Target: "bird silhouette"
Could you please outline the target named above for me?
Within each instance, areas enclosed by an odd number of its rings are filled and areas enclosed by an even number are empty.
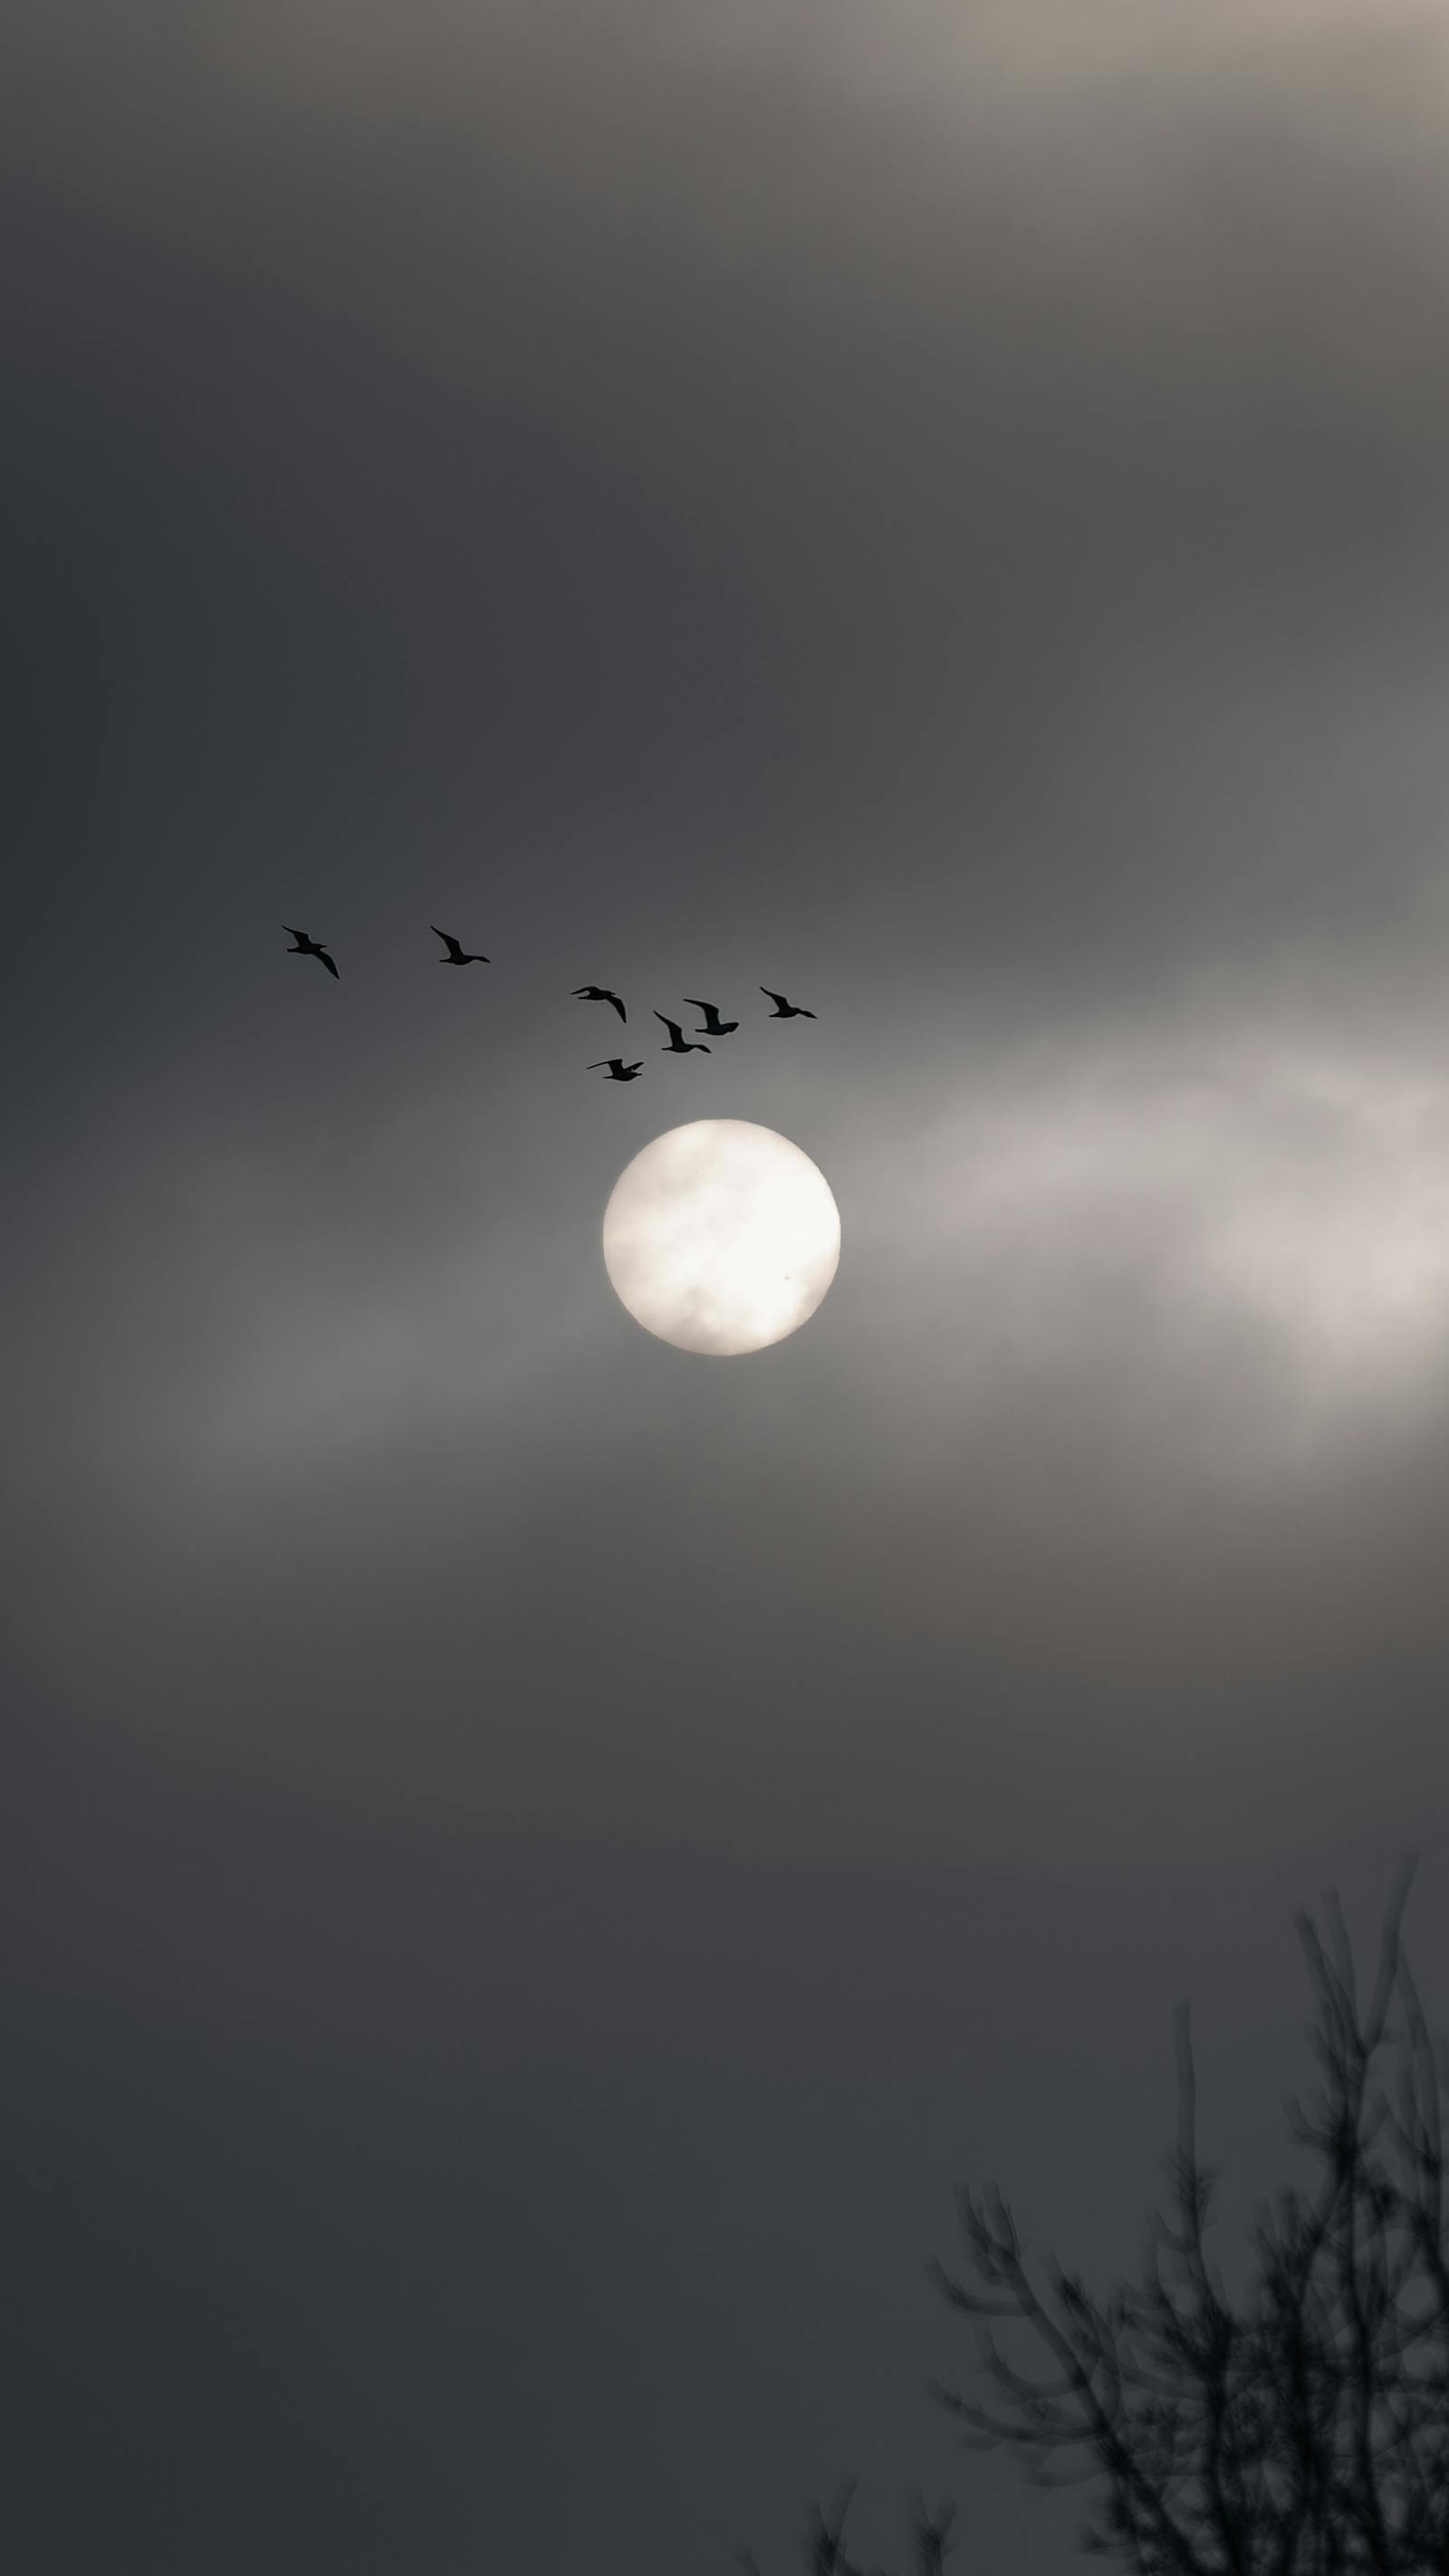
[[[732,1033],[740,1026],[737,1021],[722,1021],[716,1005],[693,997],[683,997],[693,1007],[697,1007],[704,1013],[703,1034],[712,1038]]]
[[[655,1011],[653,1015],[670,1031],[670,1044],[659,1051],[679,1053],[694,1051],[710,1052],[710,1048],[697,1041],[686,1040],[683,1036],[681,1026],[666,1016]]]
[[[491,962],[489,958],[481,952],[467,952],[463,950],[459,941],[452,935],[434,925],[430,925],[438,937],[443,940],[448,953],[437,962],[449,965],[465,965],[470,962]]]
[[[769,988],[760,987],[761,991],[776,1004],[776,1008],[769,1016],[783,1019],[795,1016],[806,1016],[814,1018],[818,1015],[812,1010],[791,1004],[782,994],[774,992]]]
[[[627,1065],[618,1057],[604,1060],[598,1060],[586,1069],[607,1069],[607,1078],[615,1081],[626,1082],[636,1078],[642,1070],[642,1062]]]
[[[600,988],[596,984],[580,988],[575,988],[575,997],[596,1001],[605,1001],[614,1006],[622,1022],[626,1020],[625,1006],[617,994],[606,988]]]
[[[339,971],[325,943],[313,940],[306,934],[284,924],[295,945],[286,952],[316,957],[334,977],[340,980]]]

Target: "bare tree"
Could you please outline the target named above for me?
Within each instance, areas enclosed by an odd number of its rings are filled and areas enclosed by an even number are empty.
[[[873,2576],[844,2552],[844,2531],[855,2486],[849,2480],[841,2489],[830,2512],[813,2507],[803,2543],[803,2563],[810,2576]],[[913,2555],[910,2576],[943,2576],[945,2559],[951,2547],[950,2535],[954,2520],[954,2509],[948,2506],[932,2517],[922,2501],[913,2509],[912,2524]],[[739,2561],[743,2576],[759,2576],[757,2562],[745,2551]],[[885,2571],[876,2569],[874,2576],[887,2576]]]
[[[1169,2161],[1170,2213],[1149,2222],[1140,2280],[1099,2299],[1050,2256],[1033,2271],[1010,2208],[996,2187],[957,2195],[968,2278],[929,2267],[951,2306],[974,2321],[985,2399],[932,2383],[971,2448],[1010,2447],[1039,2486],[1096,2482],[1081,2545],[1145,2576],[1449,2576],[1449,2259],[1443,2191],[1441,2097],[1449,2087],[1449,2060],[1432,2039],[1400,1939],[1413,1864],[1402,1869],[1387,1912],[1373,1992],[1361,2006],[1342,1909],[1330,1899],[1326,1934],[1302,1911],[1296,1920],[1316,2000],[1309,2035],[1321,2082],[1310,2103],[1289,2102],[1290,2136],[1316,2158],[1317,2181],[1260,2206],[1251,2240],[1257,2268],[1241,2304],[1233,2304],[1206,2252],[1215,2176],[1197,2153],[1193,2055],[1186,2007],[1177,2012],[1178,2139]],[[806,2545],[811,2576],[867,2576],[843,2554],[844,2507],[816,2518]],[[950,2522],[917,2516],[917,2576],[939,2576]]]

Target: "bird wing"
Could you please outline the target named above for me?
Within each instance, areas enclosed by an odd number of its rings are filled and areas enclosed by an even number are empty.
[[[682,998],[692,1007],[696,1007],[706,1012],[713,1009],[713,1005],[696,997],[686,996]]]
[[[778,1004],[784,1003],[786,997],[770,988],[760,987],[761,991]]]
[[[625,1008],[620,998],[612,992],[608,992],[599,996],[608,1000],[617,1011],[622,1023],[626,1020]]]
[[[660,1022],[668,1028],[676,1039],[682,1035],[681,1025],[656,1010],[653,1014]]]
[[[319,948],[316,952],[327,970],[333,974],[334,978],[340,979],[339,971],[332,957],[323,949]]]

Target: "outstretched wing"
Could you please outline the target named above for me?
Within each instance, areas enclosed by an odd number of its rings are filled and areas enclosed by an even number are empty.
[[[626,1020],[625,1008],[620,998],[612,992],[606,992],[601,997],[609,1001],[616,1010],[622,1022]]]
[[[761,987],[760,990],[779,1005],[784,1005],[786,998],[783,994],[773,991],[769,988]]]
[[[675,1022],[671,1019],[655,1010],[653,1014],[671,1033],[672,1037],[677,1040],[682,1036],[681,1024]]]
[[[336,979],[340,980],[339,971],[335,962],[325,949],[320,947],[315,951],[326,968]]]

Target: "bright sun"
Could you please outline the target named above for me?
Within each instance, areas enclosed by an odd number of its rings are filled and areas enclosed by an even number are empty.
[[[796,1145],[769,1128],[737,1120],[704,1120],[668,1132],[643,1149],[623,1172],[609,1200],[603,1227],[603,1255],[611,1283],[628,1312],[651,1333],[683,1349],[720,1356],[757,1351],[789,1336],[815,1312],[835,1277],[840,1251],[840,1213],[822,1173]]]

